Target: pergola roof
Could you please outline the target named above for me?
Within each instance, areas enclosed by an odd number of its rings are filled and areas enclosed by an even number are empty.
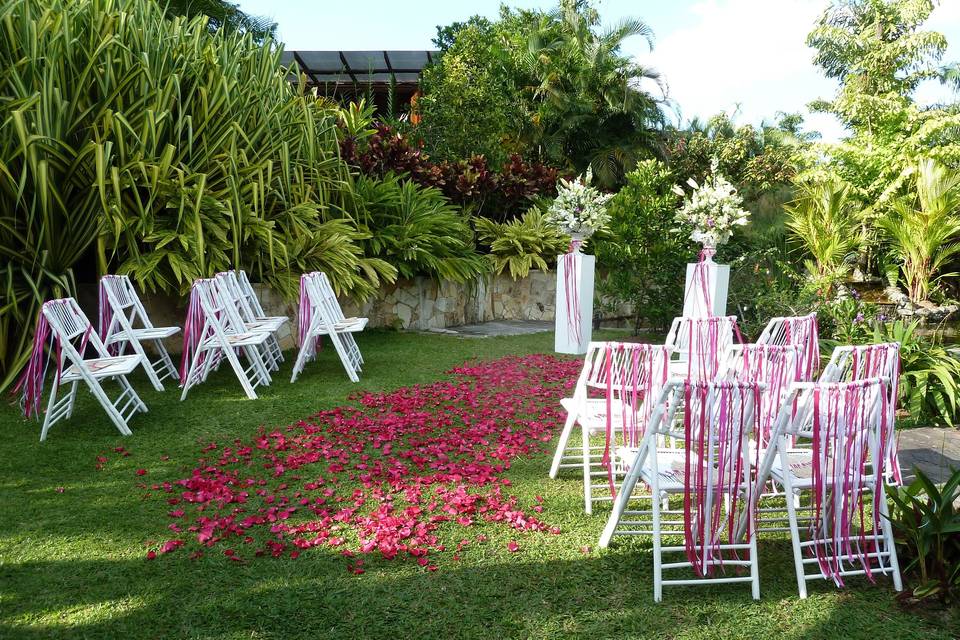
[[[330,83],[389,83],[392,77],[397,84],[417,84],[423,68],[434,60],[439,52],[435,50],[377,50],[375,51],[284,51],[281,59],[285,67],[295,63],[313,84]]]

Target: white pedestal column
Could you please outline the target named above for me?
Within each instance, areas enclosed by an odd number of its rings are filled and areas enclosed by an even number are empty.
[[[697,264],[687,264],[683,311],[683,317],[725,316],[729,282],[730,265],[718,265],[711,260],[707,260],[701,264],[705,270],[706,290],[709,294],[712,305],[711,313],[707,314],[707,307],[704,294],[704,287],[697,273]]]
[[[567,304],[567,261],[563,255],[557,258],[557,283],[555,325],[555,352],[567,354],[585,354],[592,337],[592,317],[594,292],[595,256],[576,252],[572,254],[577,267],[573,270],[576,291],[571,293],[571,298],[576,294],[576,303]],[[573,312],[578,312],[578,318],[569,318],[568,308]],[[579,336],[575,329],[579,325]]]

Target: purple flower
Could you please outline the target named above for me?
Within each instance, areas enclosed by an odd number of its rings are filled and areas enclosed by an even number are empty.
[[[864,316],[862,312],[859,312],[854,319],[853,322],[854,325],[862,323],[864,319]]]
[[[861,295],[859,293],[856,289],[851,288],[850,290],[851,296],[852,296],[854,300],[859,300],[861,299]]]

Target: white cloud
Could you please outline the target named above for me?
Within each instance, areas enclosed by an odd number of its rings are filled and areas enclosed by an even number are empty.
[[[678,105],[684,120],[697,116],[708,117],[718,112],[739,109],[738,121],[757,123],[763,119],[772,119],[777,111],[805,111],[806,103],[818,97],[827,97],[833,92],[834,84],[820,76],[811,63],[813,54],[805,44],[806,36],[827,3],[821,0],[704,0],[687,7],[686,25],[662,36],[652,56],[636,51],[638,58],[655,66],[664,76],[669,86],[670,96]]]

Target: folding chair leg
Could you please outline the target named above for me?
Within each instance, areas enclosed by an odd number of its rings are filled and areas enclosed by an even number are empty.
[[[359,382],[359,378],[342,343],[341,338],[337,333],[330,333],[329,336],[348,376],[352,382]]]
[[[299,348],[297,357],[295,361],[291,378],[291,383],[294,383],[299,375],[303,370],[308,359],[309,343],[314,338],[308,338]]]
[[[633,491],[638,481],[641,468],[645,461],[645,456],[638,452],[633,465],[626,474],[613,505],[613,509],[608,519],[600,538],[598,546],[602,548],[608,547],[621,518],[626,510]],[[658,500],[654,499],[654,510]]]
[[[786,501],[792,544],[793,555],[798,586],[799,597],[804,600],[807,596],[806,577],[803,561],[800,535],[795,502],[792,495],[788,495]],[[784,468],[790,469],[786,465]]]
[[[586,515],[592,515],[592,505],[593,501],[592,492],[591,460],[590,449],[590,439],[589,430],[586,425],[581,425],[581,434],[582,440],[581,444],[582,452],[582,464],[584,495],[584,506]]]
[[[899,565],[891,522],[889,516],[889,507],[887,503],[884,487],[877,489],[881,492],[880,501],[880,515],[881,529],[883,536],[886,549],[889,551],[889,560],[893,574],[892,576],[895,590],[899,592],[903,590],[902,578]]]
[[[58,386],[55,382],[52,386],[50,395],[48,402],[40,437],[41,442],[45,441],[48,432],[53,423],[51,417],[54,413],[54,408],[56,401]]]
[[[179,373],[171,358],[166,348],[163,344],[162,340],[158,339],[153,341],[159,357],[159,360],[164,370],[175,379]]]
[[[95,396],[111,420],[123,436],[133,435],[125,420],[103,389],[99,382],[95,379],[90,378],[86,380],[91,393]],[[140,398],[134,393],[134,397],[138,403]],[[118,378],[123,378],[123,376],[118,376]],[[121,383],[121,387],[125,386]]]
[[[67,404],[67,409],[65,415],[66,418],[71,418],[75,405],[76,396],[77,394],[78,382],[76,380],[71,383],[69,393],[69,400]]]
[[[212,358],[212,354],[208,353],[201,348],[203,347],[198,347],[191,360],[191,364],[184,382],[181,397],[181,401],[185,400],[190,389],[194,384],[194,377],[197,375],[199,366],[209,367],[209,362]],[[198,364],[201,356],[206,353],[208,358],[201,364]]]
[[[565,423],[560,435],[556,451],[550,468],[549,477],[554,480],[557,476],[559,471],[560,465],[567,447],[572,430],[576,423],[576,415],[573,411],[568,413]]]
[[[653,549],[654,575],[654,602],[662,602],[663,581],[662,556],[661,522],[660,524],[661,510],[661,501],[654,495],[652,501],[652,527]],[[629,499],[629,494],[625,492],[626,486],[626,481],[620,495],[626,495]],[[619,515],[617,519],[619,522]]]

